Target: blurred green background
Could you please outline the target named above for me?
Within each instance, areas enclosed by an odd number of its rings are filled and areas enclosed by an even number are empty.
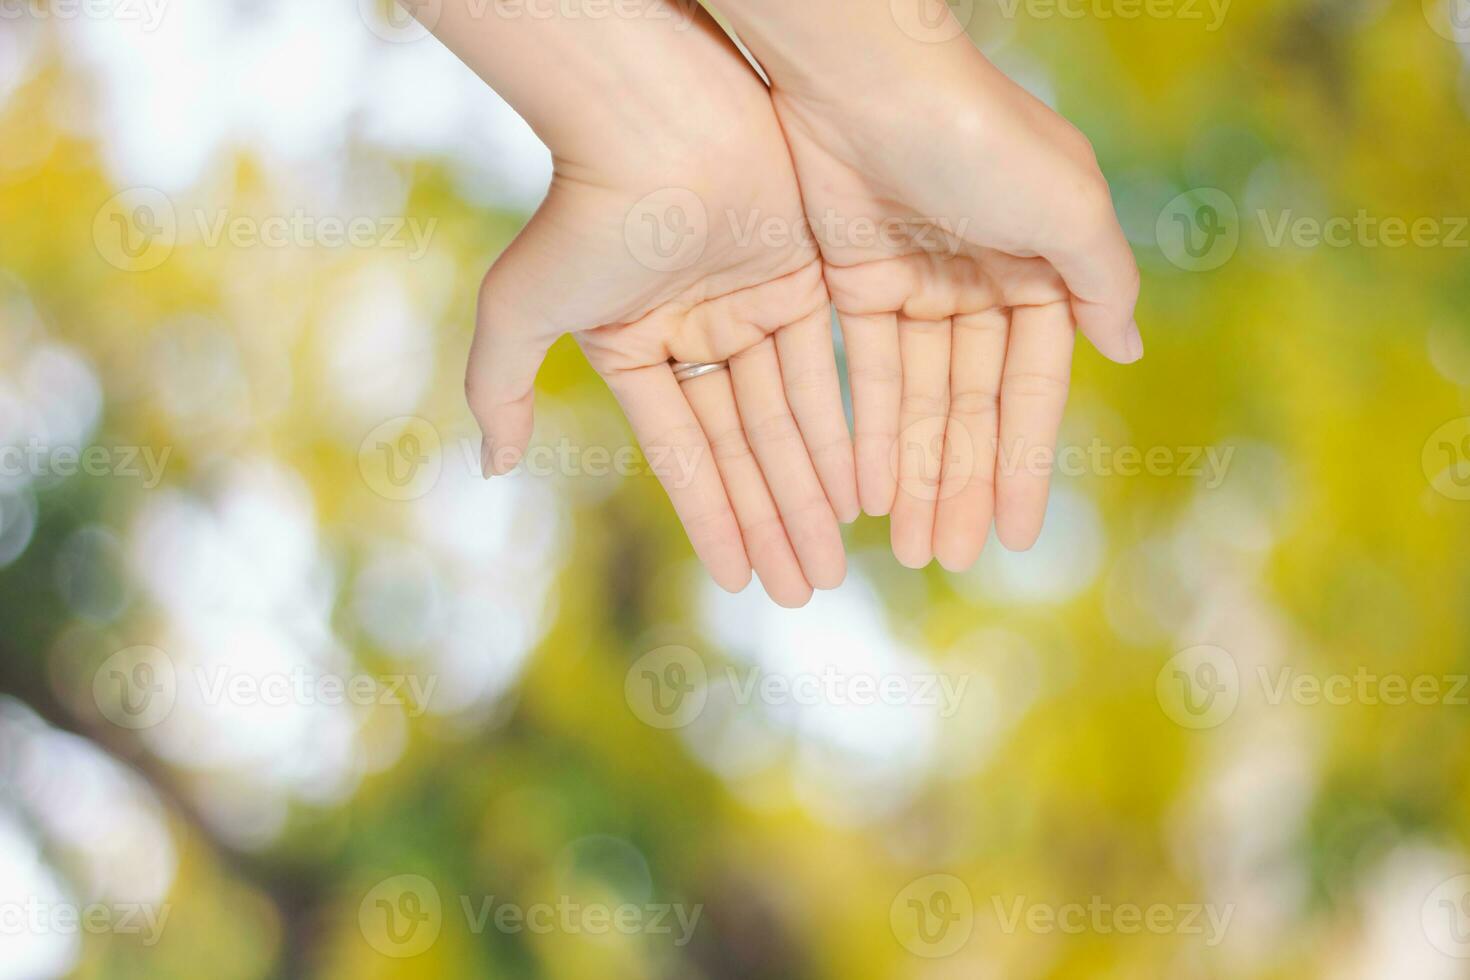
[[[991,546],[971,574],[908,573],[888,555],[886,521],[849,528],[850,581],[797,613],[709,586],[608,394],[569,342],[558,345],[541,379],[536,451],[515,475],[485,483],[460,381],[479,277],[534,205],[550,164],[521,122],[434,41],[375,5],[119,0],[37,3],[0,8],[0,819],[0,978],[515,977],[584,978],[1470,977],[1470,324],[1470,11],[1445,3],[976,0],[952,5],[985,53],[1092,137],[1143,270],[1144,361],[1124,370],[1080,349],[1061,465],[1042,542],[1023,556]]]

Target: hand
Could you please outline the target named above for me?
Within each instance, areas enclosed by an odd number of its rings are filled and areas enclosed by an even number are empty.
[[[834,588],[846,574],[838,520],[855,520],[858,508],[852,453],[832,347],[829,306],[818,254],[808,234],[789,233],[778,246],[742,233],[752,218],[799,232],[806,224],[788,153],[763,84],[711,21],[701,17],[694,27],[702,34],[673,43],[710,46],[697,82],[683,87],[678,125],[664,125],[657,112],[638,115],[639,130],[576,160],[560,156],[546,201],[485,277],[466,381],[469,402],[485,436],[485,474],[503,473],[515,465],[531,436],[534,377],[552,341],[571,332],[617,398],[683,522],[695,551],[721,587],[737,592],[747,584],[752,566],[772,598],[786,606],[802,605],[816,588]],[[678,384],[669,361],[728,362],[730,368]]]
[[[820,79],[784,90],[775,71],[773,99],[793,155],[809,218],[822,249],[826,279],[843,328],[853,400],[858,483],[863,510],[871,514],[891,513],[891,545],[902,564],[921,568],[935,557],[949,570],[966,569],[979,557],[993,517],[1000,542],[1015,551],[1032,546],[1044,519],[1052,457],[1068,389],[1074,327],[1079,325],[1103,354],[1122,363],[1143,355],[1133,315],[1139,276],[1088,142],[1072,126],[999,72],[967,44],[903,79],[884,78],[883,91],[866,97],[824,90]]]

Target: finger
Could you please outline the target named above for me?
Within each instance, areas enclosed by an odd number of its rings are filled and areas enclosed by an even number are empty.
[[[1044,518],[1057,438],[1068,393],[1075,329],[1069,304],[1061,302],[1039,307],[1018,307],[1013,312],[1001,385],[999,464],[996,477],[996,531],[1000,540],[1009,550],[1022,551],[1031,548],[1039,534]]]
[[[934,553],[943,568],[956,573],[972,566],[981,553],[993,518],[1001,379],[1006,357],[1009,312],[1001,308],[984,312],[953,317],[950,372],[951,390],[942,473],[933,540]]]
[[[742,424],[776,504],[806,579],[816,588],[833,589],[845,578],[845,556],[836,517],[819,481],[784,394],[774,342],[769,337],[729,361],[733,387]]]
[[[549,310],[555,303],[553,286],[546,279],[539,256],[546,251],[556,254],[558,249],[548,244],[556,237],[555,224],[538,212],[494,263],[482,282],[478,298],[476,327],[468,359],[465,383],[467,402],[482,432],[482,472],[486,477],[511,471],[522,456],[533,432],[534,380],[551,344],[561,332],[550,320]]]
[[[789,608],[802,606],[811,599],[812,588],[803,574],[778,511],[741,425],[729,372],[720,370],[682,383],[684,393],[706,435],[743,537],[746,553],[764,588],[775,602]]]
[[[1118,363],[1132,363],[1143,356],[1143,344],[1134,315],[1139,292],[1140,277],[1135,258],[1118,221],[1105,182],[1094,196],[1097,203],[1091,207],[1092,216],[1083,222],[1064,225],[1073,232],[1066,242],[1042,250],[1042,254],[1063,278],[1072,297],[1071,312],[1077,326],[1103,355]]]
[[[902,373],[902,394],[897,445],[892,462],[897,476],[897,489],[890,519],[890,533],[893,552],[901,564],[911,568],[924,568],[933,558],[933,535],[949,402],[951,324],[948,318],[938,321],[918,321],[899,315],[897,319]]]
[[[885,516],[893,507],[897,481],[890,459],[899,429],[902,376],[896,317],[893,313],[869,315],[845,314],[838,312],[842,329],[853,408],[855,463],[859,498],[864,512],[872,516]]]
[[[786,396],[828,499],[838,519],[845,524],[856,520],[859,510],[852,443],[843,407],[831,330],[830,308],[824,306],[820,311],[775,331],[776,349]]]
[[[737,593],[748,584],[751,572],[739,528],[703,431],[667,365],[659,365],[609,375],[607,381],[629,421],[650,464],[660,479],[689,537],[693,549],[719,586]]]
[[[493,301],[482,299],[476,330],[469,354],[465,382],[466,399],[482,433],[482,473],[486,476],[503,474],[514,468],[524,452],[532,434],[534,419],[534,381],[550,344],[549,338],[539,333],[537,326],[499,315]]]

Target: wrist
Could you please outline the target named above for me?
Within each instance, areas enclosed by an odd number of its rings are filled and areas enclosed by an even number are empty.
[[[445,0],[433,26],[436,36],[507,101],[547,145],[560,168],[581,168],[594,175],[619,166],[658,170],[666,159],[679,159],[727,142],[726,135],[758,106],[770,115],[769,93],[717,25],[685,0],[622,0],[612,7],[564,0],[498,0],[477,4],[469,0]]]
[[[626,187],[635,182],[659,186],[675,183],[687,175],[740,160],[757,141],[751,136],[775,127],[769,92],[734,50],[710,52],[699,66],[682,63],[679,57],[655,60],[646,56],[618,87],[600,87],[573,101],[575,109],[557,117],[553,127],[537,130],[552,152],[558,173],[595,176]],[[629,95],[608,97],[610,92],[625,92]]]
[[[723,8],[737,33],[765,70],[774,90],[805,100],[838,102],[849,106],[869,93],[882,94],[881,104],[902,103],[894,97],[896,87],[922,98],[926,89],[967,71],[976,59],[983,59],[943,0],[906,0],[902,3],[858,2],[851,0],[727,0]]]

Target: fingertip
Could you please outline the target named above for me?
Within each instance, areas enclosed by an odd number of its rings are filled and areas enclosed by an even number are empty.
[[[883,517],[890,513],[895,499],[897,487],[895,468],[891,463],[891,438],[880,442],[874,439],[858,445],[856,456],[856,484],[858,502],[862,512],[874,517]]]
[[[769,597],[779,605],[786,607],[794,607],[806,604],[813,591],[806,578],[783,530],[751,548],[751,562],[755,577]]]
[[[818,548],[808,550],[807,560],[802,563],[802,570],[806,580],[814,589],[823,590],[835,589],[841,585],[846,575],[846,555],[840,536],[836,536],[834,540],[822,543]]]
[[[906,568],[917,570],[927,567],[933,559],[933,551],[929,544],[913,540],[906,540],[900,535],[891,535],[891,547],[897,561]]]
[[[840,587],[846,577],[846,566],[845,557],[840,557],[834,561],[823,563],[823,567],[818,570],[818,574],[809,577],[814,588],[821,590],[831,590]]]
[[[723,590],[736,595],[744,590],[752,580],[753,569],[742,541],[734,529],[731,517],[733,537],[726,535],[707,540],[695,547],[695,551],[715,581]]]
[[[1127,363],[1133,363],[1143,358],[1144,350],[1140,329],[1135,319],[1130,321],[1125,333],[1125,346],[1129,354],[1130,359]]]
[[[718,572],[711,571],[712,576],[719,587],[732,594],[739,594],[747,588],[752,578],[752,569],[746,564],[743,569],[735,568],[725,569]]]
[[[523,447],[512,445],[505,445],[492,448],[490,474],[498,476],[510,472],[520,461],[524,452]]]
[[[996,526],[997,538],[1008,551],[1019,553],[1029,551],[1035,544],[1039,537],[1041,526],[1040,521],[1029,521],[1021,524],[998,519]]]
[[[891,483],[884,486],[876,485],[872,482],[867,482],[860,489],[860,500],[862,511],[872,517],[884,517],[889,515],[892,509],[895,497],[895,486]]]
[[[778,606],[788,609],[798,609],[808,605],[814,593],[810,587],[803,590],[786,591],[778,589],[773,591],[768,589],[768,595]]]
[[[983,541],[979,547],[955,538],[947,537],[937,541],[933,550],[936,560],[945,571],[956,574],[965,572],[974,566],[983,549]]]
[[[1137,359],[1128,352],[1125,341],[1118,339],[1099,340],[1093,332],[1087,334],[1095,349],[1106,359],[1118,365],[1127,365]]]
[[[850,446],[826,455],[816,454],[812,457],[814,461],[821,460],[816,466],[817,474],[834,515],[839,522],[845,524],[852,523],[861,513],[858,476],[853,453]],[[835,462],[827,458],[827,455],[836,457]]]
[[[483,396],[476,392],[470,398],[470,407],[482,434],[481,459],[482,475],[486,477],[502,475],[514,469],[520,462],[531,440],[534,427],[534,414],[530,395],[515,402],[494,406],[486,406]]]
[[[1143,346],[1141,333],[1135,320],[1130,317],[1126,322],[1120,324],[1121,318],[1117,313],[1107,310],[1096,304],[1086,303],[1073,297],[1072,314],[1077,327],[1103,356],[1117,364],[1132,364],[1143,357]]]
[[[857,479],[850,466],[846,476],[833,479],[822,477],[822,482],[827,494],[829,504],[837,521],[841,524],[852,524],[862,512]]]
[[[853,524],[862,513],[855,479],[843,487],[831,502],[834,513],[840,524]]]

